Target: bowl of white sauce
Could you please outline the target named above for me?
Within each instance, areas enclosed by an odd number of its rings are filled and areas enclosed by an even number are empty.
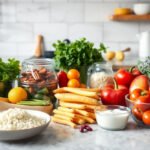
[[[99,126],[105,129],[110,130],[122,130],[126,128],[128,122],[128,118],[129,118],[131,112],[129,108],[127,107],[116,105],[108,105],[106,108],[106,109],[101,110],[97,108],[95,110],[96,119]]]

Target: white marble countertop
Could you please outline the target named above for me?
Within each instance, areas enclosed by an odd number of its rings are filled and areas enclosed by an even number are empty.
[[[131,121],[130,121],[127,126],[126,130],[118,131],[110,131],[102,129],[97,125],[92,125],[92,127],[94,131],[85,133],[80,133],[78,129],[73,129],[70,127],[62,125],[51,123],[49,127],[40,135],[36,136],[36,137],[20,141],[6,142],[0,142],[0,150],[149,150],[150,148],[150,129],[146,129],[140,128],[137,127],[136,124]]]

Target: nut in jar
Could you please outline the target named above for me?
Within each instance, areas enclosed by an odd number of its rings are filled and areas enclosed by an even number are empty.
[[[44,100],[51,100],[52,104],[53,103],[54,105],[55,101],[53,94],[53,90],[57,88],[57,78],[56,74],[54,70],[54,65],[51,59],[30,59],[29,60],[25,60],[22,65],[22,67],[20,79],[20,85],[24,88],[25,88],[28,93],[30,98]]]

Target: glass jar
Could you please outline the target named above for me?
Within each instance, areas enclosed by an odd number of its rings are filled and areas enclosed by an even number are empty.
[[[104,88],[102,87],[106,86],[106,84],[113,84],[113,73],[112,66],[108,64],[100,63],[95,63],[89,67],[87,73],[88,78],[87,81],[87,86],[90,88]]]
[[[51,100],[52,103],[55,104],[55,99],[53,94],[53,90],[57,88],[57,78],[56,74],[54,70],[54,64],[52,60],[50,59],[26,59],[22,64],[21,74],[19,80],[20,86],[24,88],[28,93],[30,99],[36,99]]]

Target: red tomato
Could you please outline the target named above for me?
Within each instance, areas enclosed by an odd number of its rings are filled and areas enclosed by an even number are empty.
[[[139,109],[144,112],[149,109],[150,109],[150,93],[147,93],[147,95],[141,96],[139,96],[135,102],[135,106]],[[146,103],[147,103],[147,104],[146,105]]]
[[[145,112],[144,113],[142,117],[143,122],[147,125],[150,125],[150,110],[149,110]]]
[[[135,77],[140,76],[138,75],[142,75],[142,73],[138,70],[140,69],[134,68],[133,67],[132,73],[134,76]]]
[[[66,87],[68,82],[67,74],[63,71],[59,71],[61,72],[58,72],[57,76],[58,78],[59,87]]]
[[[124,86],[116,86],[116,82],[114,81],[115,82],[115,86],[114,87],[108,86],[110,87],[106,86],[106,88],[102,89],[101,94],[101,99],[103,103],[103,104],[110,105],[121,105],[125,106],[126,105],[125,100],[125,95],[128,94],[128,88]]]
[[[149,86],[150,86],[149,82],[149,78],[147,76],[143,75],[140,75],[136,77],[132,82],[130,86],[129,91],[130,93],[133,92],[134,89],[140,89],[145,90],[149,90]]]
[[[124,69],[119,69],[121,70],[118,70],[114,77],[118,84],[120,85],[124,85],[128,87],[129,87],[131,83],[134,78],[134,75],[130,72],[128,72],[128,71]]]
[[[132,113],[136,118],[137,119],[142,121],[142,118],[143,112],[139,109],[135,107],[132,108]]]
[[[134,91],[133,89],[133,92],[131,92],[129,97],[131,98],[129,99],[134,101],[138,99],[138,97],[143,96],[148,94],[148,91],[147,91],[140,89],[135,89]]]

